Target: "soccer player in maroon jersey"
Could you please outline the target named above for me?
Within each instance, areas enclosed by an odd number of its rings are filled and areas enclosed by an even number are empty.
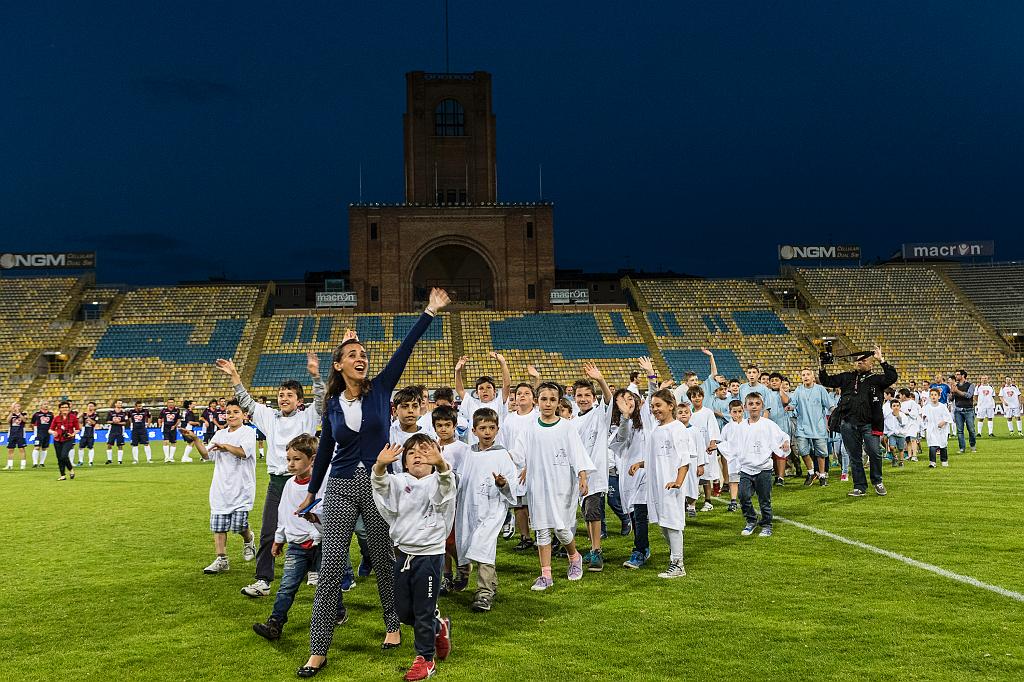
[[[147,429],[150,418],[150,414],[148,410],[144,409],[142,401],[135,401],[135,407],[129,413],[129,422],[131,426],[131,444],[132,448],[133,464],[138,464],[138,446],[143,444],[148,464],[152,462],[152,456]]]
[[[165,407],[160,411],[158,419],[158,424],[162,429],[164,443],[162,447],[164,448],[164,463],[174,463],[174,459],[177,439],[177,429],[181,420],[181,416],[180,412],[176,406],[174,398],[167,398]]]
[[[13,402],[8,418],[8,434],[7,451],[8,457],[5,469],[9,470],[13,469],[13,450],[19,449],[21,457],[21,470],[26,469],[26,457],[25,448],[26,444],[25,435],[25,425],[28,420],[28,415],[22,411],[21,406],[19,402]]]
[[[106,464],[111,464],[113,449],[116,448],[118,464],[123,464],[123,450],[125,443],[124,430],[125,426],[128,422],[128,417],[127,413],[123,408],[123,402],[120,400],[116,400],[111,411],[108,415],[108,419],[109,427],[107,437],[107,459]]]
[[[83,466],[83,451],[88,450],[88,465],[93,466],[94,460],[95,430],[99,423],[99,415],[96,411],[96,403],[93,401],[89,401],[85,412],[81,413],[79,420],[81,427],[80,438],[78,446],[78,466]]]
[[[54,417],[54,413],[49,410],[49,402],[45,399],[40,401],[38,410],[32,415],[31,424],[35,427],[36,433],[36,443],[34,447],[32,455],[33,463],[33,468],[41,467],[45,469],[45,461],[51,438],[49,431],[50,425]]]

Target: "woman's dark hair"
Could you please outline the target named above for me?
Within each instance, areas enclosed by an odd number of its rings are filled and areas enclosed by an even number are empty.
[[[436,441],[428,435],[423,433],[418,433],[411,436],[404,444],[401,458],[403,470],[407,470],[407,457],[410,451],[417,446],[424,443],[434,445],[435,447],[439,447]]]
[[[622,414],[618,406],[618,398],[623,395],[628,394],[632,396],[634,400],[635,408],[630,418],[633,428],[637,430],[642,430],[643,424],[640,412],[641,410],[641,401],[640,397],[631,391],[624,389],[619,389],[614,393],[612,401],[611,423],[614,427],[619,425]]]
[[[66,400],[61,400],[58,405],[58,409],[66,405],[70,408],[70,402]]]
[[[341,372],[334,369],[334,364],[340,362],[346,347],[353,344],[364,345],[356,339],[349,339],[341,344],[333,351],[331,359],[331,367],[326,386],[326,398],[328,399],[341,396],[346,387],[344,378]],[[369,380],[364,378],[358,387],[360,396],[366,395],[371,390],[371,384]]]

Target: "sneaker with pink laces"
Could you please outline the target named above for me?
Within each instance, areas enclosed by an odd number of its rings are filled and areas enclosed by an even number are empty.
[[[426,661],[423,656],[417,656],[412,665],[405,675],[403,680],[410,681],[423,680],[433,676],[437,670],[434,661]]]
[[[533,584],[530,589],[533,591],[543,591],[553,586],[553,579],[545,577],[546,576],[542,575],[537,578]]]
[[[583,563],[582,556],[578,552],[576,561],[570,560],[567,576],[567,579],[571,581],[581,580],[583,576]]]

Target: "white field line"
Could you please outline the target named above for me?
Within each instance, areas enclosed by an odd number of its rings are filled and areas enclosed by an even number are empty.
[[[930,564],[887,550],[855,540],[847,538],[819,528],[778,516],[773,516],[774,520],[779,521],[827,538],[899,561],[907,565],[933,573],[940,576],[986,590],[1020,602],[1024,602],[1024,594],[1009,590],[1002,587],[986,583],[975,578],[959,574],[937,566]]]

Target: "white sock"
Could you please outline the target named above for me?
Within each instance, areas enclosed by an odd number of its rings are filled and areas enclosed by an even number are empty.
[[[190,458],[190,455],[192,451],[192,446],[190,445],[186,445],[183,455],[183,459],[187,459]]]
[[[45,464],[46,458],[48,453],[48,449],[44,449],[41,453],[40,458],[40,464]]]
[[[134,463],[138,463],[138,446],[132,446],[132,458]]]
[[[151,448],[149,445],[145,445],[144,448],[147,460],[147,462],[151,462],[152,461],[152,457]]]
[[[23,471],[26,467],[26,460],[22,458],[20,467]]]
[[[32,455],[33,466],[37,466],[39,462],[38,457],[38,448],[33,448]],[[1011,430],[1012,432],[1012,427]]]
[[[117,460],[119,464],[122,463],[123,459],[123,448],[118,448],[117,451]]]
[[[12,469],[13,467],[13,460],[9,455],[8,457],[6,469]]]
[[[1022,426],[1022,420],[1019,416],[1016,423],[1018,432],[1019,432],[1024,435],[1024,426]]]
[[[91,466],[92,465],[94,461],[94,448],[89,448],[88,451],[88,462]]]
[[[1014,432],[1014,423],[1012,418],[1008,418],[1007,423],[1008,429],[1011,434]]]

